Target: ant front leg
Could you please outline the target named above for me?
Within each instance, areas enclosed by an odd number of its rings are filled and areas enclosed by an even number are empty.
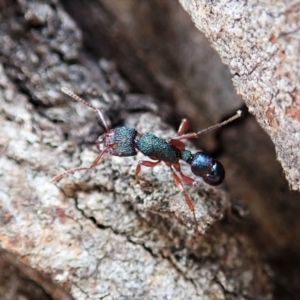
[[[64,172],[53,177],[50,181],[50,183],[54,183],[58,181],[69,174],[71,174],[78,171],[94,169],[92,168],[96,167],[103,155],[109,148],[107,147],[108,148],[103,149],[101,153],[97,156],[93,163],[88,167],[80,167],[68,170]]]
[[[141,160],[143,161],[139,161],[137,165],[135,173],[136,181],[138,184],[139,180],[139,174],[141,170],[141,166],[151,167],[152,168],[157,165],[161,162],[161,160],[155,161],[147,161]]]

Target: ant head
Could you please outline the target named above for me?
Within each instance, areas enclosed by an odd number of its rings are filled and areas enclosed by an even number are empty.
[[[193,158],[191,162],[191,169],[194,174],[203,178],[204,181],[208,184],[213,186],[221,184],[223,182],[225,175],[225,171],[223,165],[218,161],[214,159],[210,156],[209,155],[202,152],[198,152],[193,155]]]

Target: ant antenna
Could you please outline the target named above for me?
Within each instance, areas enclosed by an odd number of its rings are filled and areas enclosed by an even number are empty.
[[[69,96],[75,100],[80,102],[89,107],[98,113],[99,116],[101,121],[107,132],[111,131],[101,111],[91,104],[86,101],[76,94],[67,88],[65,87],[61,87],[61,91],[65,94]],[[108,97],[106,93],[103,93],[103,95],[106,99]]]

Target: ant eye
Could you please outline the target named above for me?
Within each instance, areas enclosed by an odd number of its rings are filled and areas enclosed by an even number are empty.
[[[203,180],[207,183],[214,186],[217,185],[221,184],[223,182],[225,175],[225,171],[223,166],[220,162],[216,161],[215,160],[211,167],[209,172],[203,177]]]

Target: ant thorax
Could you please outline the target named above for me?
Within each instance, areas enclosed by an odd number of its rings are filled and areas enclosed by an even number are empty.
[[[180,158],[181,154],[181,153],[180,149],[163,139],[158,137],[151,133],[146,133],[142,135],[141,135],[138,140],[136,145],[137,149],[141,152],[146,156],[162,161],[169,163],[177,163]]]

